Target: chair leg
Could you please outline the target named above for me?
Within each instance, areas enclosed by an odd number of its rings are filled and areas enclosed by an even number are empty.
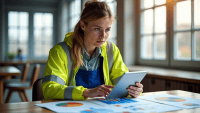
[[[9,103],[11,96],[11,95],[13,91],[11,90],[9,90],[8,95],[6,99],[5,103]]]
[[[22,101],[22,102],[26,102],[26,100],[22,91],[18,91],[19,94]]]
[[[5,86],[5,82],[3,85],[3,91],[5,95],[5,88],[6,90]]]
[[[29,100],[27,94],[26,95],[25,90],[21,91],[23,92],[25,99],[28,103]]]

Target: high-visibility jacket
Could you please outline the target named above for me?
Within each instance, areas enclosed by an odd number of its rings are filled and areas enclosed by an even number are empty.
[[[64,41],[62,44],[58,44],[56,45],[50,50],[48,59],[43,78],[42,88],[44,97],[45,100],[58,99],[69,99],[78,100],[82,100],[86,99],[82,96],[84,90],[87,89],[82,86],[76,86],[75,76],[79,69],[79,67],[73,69],[73,66],[69,66],[71,61],[73,65],[75,62],[70,56],[70,50],[72,45],[73,33],[74,32],[69,32],[71,33],[66,34]],[[102,53],[101,52],[101,57],[103,57],[103,73],[105,85],[115,85],[123,74],[128,71],[128,69],[124,63],[121,56],[120,52],[118,48],[115,44],[114,44],[107,41],[102,45],[101,49]],[[68,46],[68,50],[64,49],[64,46]]]

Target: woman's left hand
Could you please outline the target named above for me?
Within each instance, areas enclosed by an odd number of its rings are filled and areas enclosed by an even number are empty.
[[[127,88],[128,93],[131,97],[135,97],[135,98],[139,96],[142,91],[143,93],[143,85],[138,82],[136,82],[136,86],[132,86],[132,85],[128,87],[130,88]]]

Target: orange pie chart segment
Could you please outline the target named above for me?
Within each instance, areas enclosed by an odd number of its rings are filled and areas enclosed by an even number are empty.
[[[155,98],[156,100],[170,102],[182,102],[187,101],[185,99],[173,97],[159,97]]]
[[[67,103],[62,103],[56,104],[56,106],[63,107],[76,107],[84,105],[82,103],[74,102],[65,102]]]

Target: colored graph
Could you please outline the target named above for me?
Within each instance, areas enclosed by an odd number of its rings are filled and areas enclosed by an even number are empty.
[[[115,111],[108,109],[102,109],[90,108],[90,109],[82,111],[80,112],[83,113],[110,113]]]
[[[154,99],[156,99],[156,100],[170,102],[183,102],[187,100],[175,97],[158,97]]]
[[[114,99],[102,100],[98,100],[100,101],[107,104],[119,104],[126,103],[139,102],[131,99],[120,98],[116,98],[118,99]]]
[[[122,107],[119,105],[113,105],[116,107]]]
[[[143,110],[151,110],[156,108],[154,107],[148,107],[142,108],[138,108],[134,106],[129,106],[127,107],[123,107],[126,109],[130,109],[134,111]]]
[[[62,103],[56,104],[56,106],[63,107],[76,107],[84,105],[82,103],[74,102],[65,102],[67,103]]]
[[[200,106],[199,104],[187,103],[182,104],[185,106]]]

